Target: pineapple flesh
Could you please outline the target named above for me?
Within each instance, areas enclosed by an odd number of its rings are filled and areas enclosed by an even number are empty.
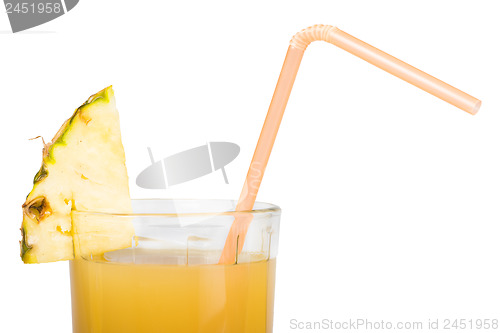
[[[131,213],[131,206],[124,150],[122,146],[118,115],[112,88],[108,87],[89,98],[62,126],[50,144],[44,145],[42,165],[34,179],[34,185],[23,206],[21,253],[22,260],[26,263],[40,263],[74,259],[75,255],[96,254],[131,246],[134,231],[130,220],[121,219],[114,221],[112,216],[89,214],[86,219],[78,212],[79,218],[71,218],[75,211],[114,213]]]

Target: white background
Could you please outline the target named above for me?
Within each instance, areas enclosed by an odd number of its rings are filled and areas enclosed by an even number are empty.
[[[333,46],[317,42],[307,50],[257,199],[278,204],[283,208],[278,265],[274,332],[292,332],[289,320],[356,319],[395,321],[459,318],[470,319],[483,318],[500,319],[500,241],[500,131],[498,17],[500,6],[497,1],[200,1],[113,1],[83,0],[65,16],[23,33],[11,34],[6,14],[0,13],[0,69],[1,201],[0,332],[71,332],[71,314],[68,263],[22,265],[19,255],[21,208],[41,161],[42,142],[27,140],[41,134],[48,142],[66,118],[90,95],[110,84],[114,84],[130,178],[131,193],[134,198],[155,197],[237,198],[239,194],[277,80],[290,38],[301,29],[316,23],[331,24],[483,100],[483,108],[473,117]],[[142,190],[135,185],[135,176],[150,163],[146,148],[150,146],[158,159],[203,144],[209,141],[230,141],[241,145],[241,155],[227,167],[228,186],[219,172],[163,191]]]

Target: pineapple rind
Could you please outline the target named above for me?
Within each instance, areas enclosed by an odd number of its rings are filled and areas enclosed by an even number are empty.
[[[95,106],[101,103],[108,103],[110,99],[110,94],[112,94],[112,90],[111,86],[89,97],[86,102],[76,109],[72,116],[66,121],[53,139],[46,156],[44,156],[44,162],[53,163],[55,162],[53,151],[56,146],[66,144],[65,139],[66,135],[70,132],[75,119],[91,106]]]
[[[41,168],[40,169],[35,176],[33,183],[35,184],[43,180],[48,174],[47,163],[54,163],[55,161],[52,153],[54,148],[58,145],[64,145],[65,143],[64,138],[67,132],[71,129],[71,125],[73,121],[77,115],[85,110],[89,105],[94,105],[103,102],[107,103],[109,102],[111,86],[93,95],[85,102],[80,107],[76,109],[72,116],[62,125],[60,130],[56,134],[51,143],[49,147],[44,147],[44,154]]]

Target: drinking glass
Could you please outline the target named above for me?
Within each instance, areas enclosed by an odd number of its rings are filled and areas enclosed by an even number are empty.
[[[229,200],[184,200],[148,199],[132,201],[132,214],[114,214],[95,212],[72,211],[74,233],[75,259],[70,262],[73,323],[73,333],[146,332],[200,332],[207,333],[212,332],[249,333],[272,332],[275,276],[280,214],[280,207],[264,203],[256,203],[251,211],[235,212],[236,202]],[[242,251],[231,264],[217,264],[232,223],[237,215],[252,218]]]

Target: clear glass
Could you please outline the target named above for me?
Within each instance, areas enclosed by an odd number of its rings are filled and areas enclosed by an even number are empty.
[[[181,200],[149,199],[145,200],[133,200],[133,214],[115,214],[72,211],[75,251],[75,259],[70,262],[73,320],[73,333],[143,332],[204,332],[256,333],[272,332],[276,259],[278,243],[280,208],[270,204],[256,203],[252,211],[234,213],[236,202],[229,200]],[[252,214],[252,219],[242,252],[231,265],[220,265],[218,261],[231,225],[237,214]]]

